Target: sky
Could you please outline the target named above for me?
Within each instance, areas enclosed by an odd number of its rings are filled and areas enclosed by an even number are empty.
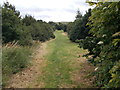
[[[90,8],[92,8],[88,3],[84,3],[87,1],[85,0],[0,0],[0,4],[4,5],[3,4],[3,2],[9,1],[8,2],[11,4],[15,6],[17,10],[19,10],[21,14],[21,16],[25,16],[27,14],[34,16],[34,18],[36,18],[38,20],[42,20],[48,22],[48,21],[61,22],[67,22],[74,21],[75,19],[76,14],[78,9],[79,9],[82,14],[83,15],[84,15],[86,11]]]

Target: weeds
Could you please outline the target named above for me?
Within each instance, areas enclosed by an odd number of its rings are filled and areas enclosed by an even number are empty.
[[[9,43],[3,46],[2,51],[2,70],[3,82],[3,86],[6,85],[9,79],[9,78],[11,75],[16,73],[20,71],[24,68],[27,67],[30,61],[30,57],[32,54],[33,49],[31,47],[23,46],[25,47],[17,45],[17,42],[11,42],[13,43]]]

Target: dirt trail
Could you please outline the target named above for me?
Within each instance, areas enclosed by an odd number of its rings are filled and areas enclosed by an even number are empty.
[[[34,58],[33,56],[32,64],[33,65],[29,67],[23,70],[23,71],[16,74],[12,76],[9,82],[9,86],[8,84],[7,88],[27,88],[31,87],[33,88],[40,87],[38,88],[43,87],[43,83],[41,82],[38,86],[35,82],[37,77],[42,75],[42,69],[46,64],[45,65],[44,55],[47,53],[46,46],[49,41],[44,43],[43,43],[39,46],[38,46],[37,50],[34,55],[36,56]]]
[[[96,86],[93,84],[93,83],[95,79],[95,77],[93,76],[89,76],[91,72],[94,72],[95,67],[90,63],[87,61],[85,57],[81,57],[85,54],[81,54],[78,56],[80,56],[77,60],[76,58],[76,62],[78,62],[81,67],[81,69],[77,71],[75,71],[73,76],[72,79],[72,80],[76,82],[76,84],[81,85],[83,85],[79,87],[86,88],[92,88]]]

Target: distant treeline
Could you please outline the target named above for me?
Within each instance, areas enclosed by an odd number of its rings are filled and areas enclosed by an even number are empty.
[[[57,22],[49,21],[51,22],[47,22],[52,26],[54,26],[52,27],[56,30],[63,30],[65,33],[67,29],[67,26],[68,22]]]
[[[45,41],[50,39],[51,38],[55,38],[54,34],[53,33],[54,29],[51,25],[47,23],[42,21],[43,20],[36,20],[33,16],[29,15],[25,15],[25,17],[23,18],[21,18],[20,13],[18,10],[16,10],[15,6],[12,5],[7,2],[2,6],[2,33],[3,43],[6,43],[14,41],[19,41],[19,44],[22,45],[32,45],[33,40]]]

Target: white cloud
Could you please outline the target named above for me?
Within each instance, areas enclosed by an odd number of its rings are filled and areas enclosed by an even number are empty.
[[[54,22],[61,21],[73,21],[75,19],[76,13],[76,12],[78,9],[79,7],[79,10],[83,13],[81,14],[85,14],[85,11],[89,9],[87,8],[91,8],[90,7],[87,3],[84,2],[87,0],[7,0],[9,2],[13,5],[15,5],[16,9],[20,11],[21,13],[21,15],[29,14],[33,16],[37,19],[41,19],[47,21],[56,21]],[[0,3],[3,3],[3,1],[7,1],[5,0],[1,0]]]

